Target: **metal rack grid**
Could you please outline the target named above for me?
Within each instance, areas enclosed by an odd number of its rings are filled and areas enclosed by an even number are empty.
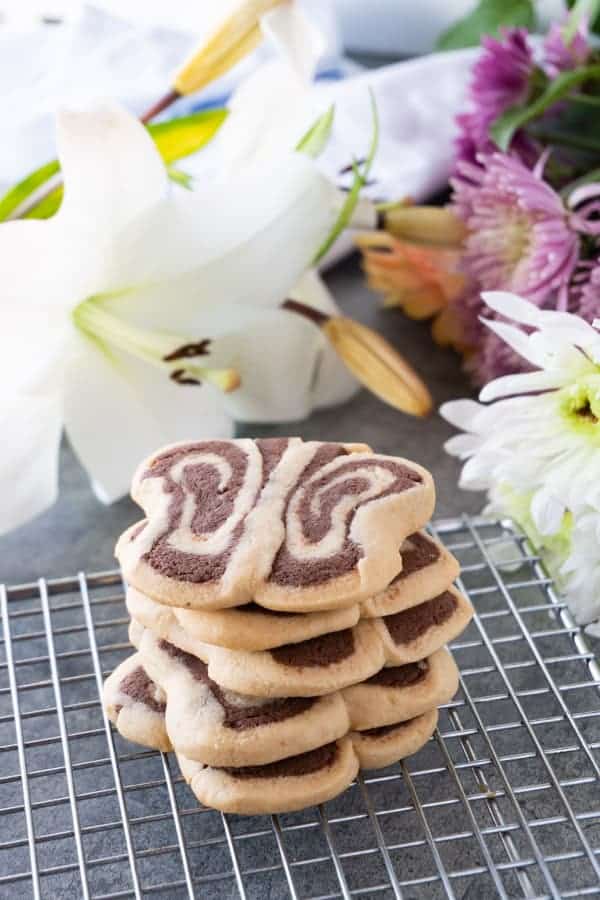
[[[98,699],[103,678],[130,651],[122,586],[118,572],[63,578],[3,589],[0,597],[3,631],[0,662],[0,897],[83,898],[159,897],[246,898],[403,898],[578,897],[600,894],[600,667],[527,542],[509,524],[467,519],[438,522],[434,529],[462,563],[462,585],[476,606],[476,618],[452,648],[462,673],[460,693],[441,712],[438,731],[422,751],[403,764],[363,775],[340,797],[318,808],[274,817],[225,816],[197,805],[170,757],[135,747],[111,730]],[[494,562],[500,548],[515,564],[499,571]]]

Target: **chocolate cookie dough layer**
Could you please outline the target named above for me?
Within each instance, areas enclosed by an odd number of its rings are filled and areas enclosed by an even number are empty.
[[[371,597],[362,600],[360,605],[361,615],[366,617],[385,616],[399,612],[422,603],[440,594],[458,577],[460,568],[456,559],[443,545],[421,530],[409,536],[399,549],[402,559],[402,570],[393,580],[387,588]]]
[[[232,609],[209,611],[192,610],[165,606],[145,596],[130,586],[127,591],[127,608],[132,617],[168,641],[177,644],[182,641],[182,633],[187,636],[189,647],[193,646],[192,642],[208,643],[236,650],[258,651],[300,642],[325,634],[353,627],[359,620],[359,608],[357,604],[342,609],[302,614],[269,611],[253,603]]]
[[[139,653],[135,653],[120,664],[105,681],[103,691],[103,703],[109,718],[123,736],[130,740],[158,750],[167,751],[172,748],[165,726],[166,695],[148,675],[145,670]]]
[[[352,728],[360,731],[394,724],[414,718],[452,699],[458,688],[458,670],[449,652],[442,648],[424,661],[396,667],[385,668],[364,682],[344,689],[342,693],[349,715]]]
[[[359,732],[353,732],[350,736],[361,768],[379,768],[391,765],[417,752],[429,739],[437,726],[438,718],[438,709],[433,709],[417,717],[395,725],[390,725]]]
[[[308,753],[286,759],[270,766],[241,770],[205,767],[178,754],[178,760],[182,773],[198,800],[205,805],[227,812],[243,814],[263,814],[288,812],[325,802],[336,796],[349,786],[358,773],[359,764],[350,739],[346,737],[334,743],[322,746]]]
[[[134,476],[132,495],[145,511],[146,523],[127,530],[116,547],[126,580],[143,593],[165,604],[196,609],[219,609],[251,602],[275,610],[306,612],[343,607],[383,589],[402,569],[397,543],[426,523],[434,506],[433,480],[426,470],[406,460],[374,454],[364,445],[320,443],[295,439],[211,441],[171,446],[145,461]]]
[[[143,598],[134,604],[142,619],[133,619],[131,638],[134,644],[138,642],[140,625],[149,626],[155,636],[163,637],[182,650],[202,660],[207,664],[210,678],[227,689],[241,693],[263,697],[321,696],[360,682],[374,674],[384,666],[396,666],[424,659],[461,633],[472,616],[472,606],[456,589],[451,588],[431,600],[397,614],[377,619],[362,619],[355,627],[337,631],[304,641],[255,652],[220,647],[191,638],[185,629],[173,623],[169,610]]]
[[[363,619],[354,628],[336,632],[306,641],[257,652],[236,651],[197,642],[190,642],[185,635],[178,634],[178,646],[188,653],[198,656],[207,663],[209,677],[225,689],[259,697],[313,697],[328,694],[369,677],[379,670],[385,663],[384,648],[374,623]],[[135,624],[130,634],[133,644],[138,641]]]
[[[162,689],[166,697],[166,730],[175,751],[202,763],[218,766],[234,766],[261,765],[309,750],[345,735],[349,729],[349,717],[340,693],[322,697],[291,697],[279,699],[268,699],[235,693],[214,682],[205,663],[155,636],[147,629],[141,636],[139,655],[148,674]]]
[[[453,587],[433,599],[396,614],[373,620],[377,628],[384,647],[388,665],[400,665],[423,659],[458,636],[472,619],[473,611],[471,603]]]

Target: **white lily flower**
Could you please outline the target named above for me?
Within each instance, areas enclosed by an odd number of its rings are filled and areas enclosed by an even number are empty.
[[[200,184],[194,193],[173,187],[152,141],[138,121],[114,104],[105,104],[89,112],[62,112],[57,119],[58,150],[65,184],[64,202],[56,216],[46,221],[18,221],[0,225],[0,275],[3,287],[3,337],[1,406],[4,440],[0,481],[4,498],[0,532],[12,529],[46,508],[56,498],[58,446],[63,427],[102,500],[111,501],[126,493],[134,465],[156,446],[182,439],[232,435],[234,418],[277,422],[305,416],[315,405],[345,400],[354,386],[317,328],[300,317],[277,308],[299,282],[302,300],[329,311],[332,302],[312,276],[300,280],[336,218],[340,195],[307,157],[292,151],[219,181]]]
[[[595,550],[583,569],[582,554],[576,546],[580,533],[589,532],[590,509],[600,509],[600,335],[597,329],[573,314],[543,310],[514,295],[500,292],[482,294],[487,305],[499,314],[533,330],[529,334],[505,322],[485,322],[522,357],[538,368],[534,371],[496,379],[481,389],[480,400],[493,401],[489,405],[468,400],[451,401],[440,408],[441,415],[466,433],[448,440],[446,451],[465,460],[459,484],[466,489],[487,490],[492,514],[512,516],[527,530],[537,546],[551,548],[555,572],[568,555],[570,560],[563,574],[569,574],[568,589],[581,598],[582,572],[590,573],[600,559],[597,529]],[[591,602],[584,598],[576,603],[578,619],[589,621]]]
[[[284,4],[264,14],[260,21],[261,30],[265,38],[276,52],[275,57],[261,64],[236,87],[228,101],[228,116],[212,146],[197,158],[201,177],[206,167],[206,158],[212,158],[219,174],[227,174],[269,159],[275,159],[295,145],[317,116],[311,87],[319,59],[323,54],[325,43],[322,34],[306,16],[297,2]]]

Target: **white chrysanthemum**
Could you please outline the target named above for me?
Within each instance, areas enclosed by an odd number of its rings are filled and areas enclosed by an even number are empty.
[[[600,542],[586,537],[587,554],[577,545],[583,524],[589,522],[590,509],[600,509],[600,335],[596,329],[575,315],[541,309],[510,293],[494,292],[482,294],[487,305],[494,311],[526,328],[528,333],[506,322],[486,321],[488,326],[537,370],[499,378],[485,386],[480,394],[481,403],[464,399],[445,404],[440,411],[446,419],[466,432],[447,441],[447,452],[466,460],[459,483],[464,489],[487,490],[492,511],[515,517],[539,541],[560,536],[564,552],[554,555],[555,566],[570,557],[563,570],[570,593],[573,588],[574,609],[579,621],[589,621],[600,612],[600,606],[591,583],[593,570],[598,570],[597,582],[600,586]],[[587,577],[591,585],[582,595],[580,588]]]
[[[570,554],[561,569],[561,574],[565,579],[569,597],[569,606],[577,622],[584,624],[600,618],[600,511],[591,509],[577,518],[572,528]],[[599,637],[598,626],[594,626],[594,634]]]

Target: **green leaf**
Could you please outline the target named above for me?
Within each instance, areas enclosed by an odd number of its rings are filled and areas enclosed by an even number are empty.
[[[325,255],[340,234],[349,224],[358,201],[361,190],[365,184],[372,166],[379,142],[379,122],[375,99],[372,91],[370,91],[372,118],[372,136],[368,154],[362,166],[362,171],[357,163],[353,163],[354,180],[331,231],[317,252],[312,264],[317,264],[321,258]]]
[[[198,112],[187,116],[146,126],[152,136],[163,159],[167,164],[193,154],[207,144],[214,136],[223,123],[229,112],[224,108],[215,108]]]
[[[600,107],[600,96],[594,95],[589,95],[581,93],[574,94],[571,94],[566,101],[572,104],[577,104],[585,106]]]
[[[324,149],[329,139],[334,119],[334,105],[332,104],[327,111],[316,120],[316,121],[304,135],[298,143],[295,149],[313,158],[318,157]]]
[[[167,170],[169,177],[172,181],[189,190],[192,190],[193,176],[186,172],[172,165],[168,165]]]
[[[540,116],[551,106],[563,98],[575,87],[585,82],[600,80],[600,65],[592,65],[568,72],[564,72],[549,82],[544,91],[531,103],[510,108],[493,122],[490,128],[490,136],[501,150],[507,150],[516,131]]]
[[[483,35],[496,35],[501,27],[524,27],[530,29],[535,28],[535,12],[532,0],[480,0],[472,12],[451,26],[440,35],[436,44],[437,50],[450,50],[479,45]]]
[[[567,0],[567,7],[573,11],[570,16],[565,28],[565,39],[569,42],[569,35],[573,36],[577,30],[581,19],[584,15],[589,23],[590,30],[598,33],[600,30],[600,4],[599,0]]]
[[[4,221],[16,210],[23,204],[25,200],[29,197],[52,177],[58,173],[60,167],[57,161],[55,160],[44,165],[27,176],[7,192],[0,200],[0,221]]]
[[[187,116],[146,126],[154,140],[159,151],[168,168],[172,162],[187,156],[199,150],[213,138],[227,116],[227,110],[222,107],[198,112]],[[51,217],[59,209],[63,194],[63,189],[61,183],[52,189],[42,190],[48,181],[60,171],[58,160],[53,160],[31,173],[5,194],[0,200],[0,222],[16,217],[43,219]],[[174,181],[189,187],[186,174],[175,170],[168,173]],[[18,211],[21,206],[26,207],[20,216]],[[40,200],[36,202],[35,195],[39,190]]]
[[[54,215],[58,210],[61,204],[64,192],[62,183],[47,193],[35,204],[26,210],[22,216],[25,219],[47,219]]]

